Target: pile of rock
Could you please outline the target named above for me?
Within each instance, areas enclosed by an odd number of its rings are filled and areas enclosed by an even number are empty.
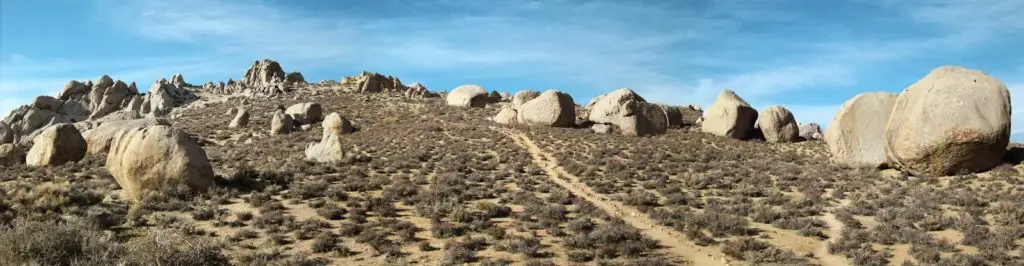
[[[610,133],[617,132],[623,135],[632,136],[647,136],[665,133],[669,126],[668,113],[662,105],[650,103],[630,89],[624,88],[598,96],[591,100],[586,107],[589,114],[588,120],[595,124],[591,127],[598,133]]]
[[[387,76],[377,73],[363,71],[359,76],[347,77],[343,77],[341,81],[342,89],[348,92],[359,93],[379,93],[398,94],[410,98],[424,98],[437,97],[438,94],[431,92],[421,84],[415,82],[409,86],[405,86],[397,77]]]
[[[512,124],[516,123],[530,125],[557,127],[570,127],[574,126],[576,121],[575,104],[571,96],[558,90],[548,90],[543,93],[538,93],[532,90],[525,90],[516,93],[511,103],[503,105],[500,111],[492,120],[498,123],[505,124]]]
[[[297,72],[286,73],[278,62],[268,59],[262,59],[254,62],[245,72],[242,79],[238,81],[230,79],[226,82],[221,81],[216,83],[208,82],[202,86],[203,90],[211,93],[227,95],[237,94],[244,95],[277,95],[289,92],[296,87],[308,84],[301,73]]]
[[[843,105],[825,132],[825,138],[835,162],[856,167],[887,165],[904,170],[916,175],[940,176],[975,172],[988,169],[999,164],[1009,142],[1011,106],[1008,88],[1004,83],[980,71],[953,66],[944,66],[935,69],[920,80],[906,88],[898,95],[886,93],[867,93],[858,95]]]
[[[188,89],[190,85],[178,74],[173,76],[171,82],[164,79],[157,81],[145,95],[139,93],[134,82],[130,84],[103,75],[94,82],[69,81],[57,97],[39,96],[29,105],[20,106],[3,120],[4,125],[0,127],[0,143],[16,142],[25,147],[30,146],[33,138],[41,128],[63,123],[74,123],[89,120],[108,120],[135,119],[144,116],[160,116],[169,113],[171,109],[185,104],[198,98]]]

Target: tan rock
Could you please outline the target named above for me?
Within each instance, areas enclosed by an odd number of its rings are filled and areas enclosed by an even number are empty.
[[[292,105],[285,110],[285,114],[291,115],[295,122],[301,125],[313,124],[323,120],[323,107],[318,103],[309,102],[305,103],[301,103]]]
[[[290,115],[284,113],[284,111],[278,110],[273,115],[271,119],[271,124],[270,135],[282,135],[290,133],[295,129],[295,124],[293,120]]]
[[[355,129],[352,123],[347,119],[343,117],[337,112],[333,112],[325,118],[323,123],[324,131],[323,135],[326,136],[330,134],[335,134],[340,135],[353,133]]]
[[[847,101],[842,105],[834,118],[829,124],[824,134],[824,139],[829,148],[833,162],[853,167],[878,167],[885,164],[885,124],[879,121],[888,121],[897,98],[895,94],[881,92],[861,93]]]
[[[459,107],[484,107],[487,102],[487,91],[482,87],[474,85],[463,85],[454,89],[447,95],[446,100],[447,105]]]
[[[731,90],[727,89],[719,94],[715,102],[703,113],[702,130],[703,132],[715,135],[737,139],[746,139],[752,136],[754,125],[758,117],[757,111],[751,107],[748,103],[737,95]]]
[[[85,156],[87,149],[87,144],[79,131],[71,124],[64,123],[47,127],[41,130],[40,134],[35,137],[31,148],[28,152],[26,158],[26,164],[30,166],[41,166],[60,165],[69,162],[73,162],[81,160]]]
[[[517,123],[517,112],[514,108],[509,105],[504,105],[496,116],[492,118],[493,121],[500,124],[513,124]]]
[[[529,90],[523,90],[516,93],[512,98],[512,107],[516,108],[537,97],[540,96],[540,92]]]
[[[764,136],[766,141],[774,143],[785,143],[798,141],[799,135],[799,127],[793,114],[787,109],[781,106],[776,105],[769,107],[762,111],[757,120],[757,124]]]
[[[86,142],[88,154],[106,153],[110,150],[111,143],[120,131],[137,128],[145,128],[150,126],[161,125],[169,126],[171,124],[162,118],[138,118],[129,120],[109,121],[103,122],[91,129],[85,130],[82,135]]]
[[[137,201],[143,198],[144,194],[150,191],[158,191],[168,186],[183,184],[195,190],[203,191],[214,185],[214,173],[205,152],[197,142],[184,133],[169,126],[157,125],[144,128],[136,128],[120,131],[112,142],[106,163],[106,167],[124,191],[128,198]]]
[[[250,117],[248,110],[244,109],[240,109],[229,125],[229,128],[234,128],[245,127],[248,125]]]
[[[980,71],[954,66],[943,66],[936,69],[901,92],[896,101],[885,132],[885,152],[887,160],[893,165],[917,175],[939,176],[978,172],[999,165],[1008,144],[1011,131],[1011,107],[1010,94],[1006,85],[1000,81]]]
[[[571,96],[562,92],[555,90],[547,90],[539,96],[517,107],[517,121],[522,124],[558,127],[571,127],[575,125],[575,104]]]
[[[595,97],[588,105],[589,120],[599,124],[608,124],[615,125],[617,131],[624,135],[631,136],[649,136],[666,132],[668,124],[667,117],[664,110],[655,104],[649,103],[630,89],[625,88]]]

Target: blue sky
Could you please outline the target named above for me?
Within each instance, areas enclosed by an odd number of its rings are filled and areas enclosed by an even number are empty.
[[[158,79],[180,72],[192,83],[240,78],[248,66],[261,57],[278,60],[287,71],[301,71],[308,80],[339,79],[365,70],[398,76],[406,83],[418,81],[433,90],[446,90],[462,84],[476,84],[504,91],[556,88],[571,93],[577,103],[585,103],[593,96],[622,87],[631,87],[650,101],[708,106],[720,90],[729,87],[760,109],[776,103],[790,108],[801,122],[827,123],[843,101],[863,91],[899,91],[938,66],[953,64],[983,70],[1006,83],[1015,97],[1014,133],[1024,137],[1024,101],[1024,61],[1024,0],[878,0],[816,1],[746,0],[658,1],[510,1],[434,0],[322,1],[248,0],[231,1],[3,0],[0,6],[0,111],[4,113],[40,94],[56,94],[68,80],[87,80],[107,73],[116,79],[138,82],[142,90]]]

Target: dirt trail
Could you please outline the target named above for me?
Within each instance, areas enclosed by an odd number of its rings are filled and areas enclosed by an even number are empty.
[[[827,224],[829,231],[829,238],[827,241],[823,241],[821,245],[814,252],[815,256],[818,258],[820,263],[825,266],[830,266],[853,265],[846,258],[841,256],[832,254],[828,252],[828,245],[836,241],[841,236],[841,232],[843,228],[843,224],[837,220],[834,214],[830,212],[828,212],[823,215],[822,220]]]
[[[683,258],[694,265],[728,265],[741,263],[731,262],[717,247],[702,247],[695,245],[678,232],[659,224],[645,214],[636,209],[622,204],[613,200],[609,200],[595,192],[575,176],[570,174],[561,167],[553,155],[544,151],[539,147],[526,135],[509,129],[496,129],[512,139],[519,145],[527,149],[531,155],[534,163],[544,168],[553,182],[591,203],[613,216],[621,219],[663,245],[671,255],[675,255]]]

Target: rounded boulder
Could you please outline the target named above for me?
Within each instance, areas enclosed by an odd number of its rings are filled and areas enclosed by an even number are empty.
[[[528,101],[517,108],[517,121],[522,124],[558,127],[571,127],[575,125],[575,104],[571,96],[560,91],[554,90],[548,90],[533,99]]]
[[[885,155],[890,164],[917,175],[938,176],[977,172],[991,168],[999,164],[1008,144],[1011,131],[1011,108],[1010,93],[1004,83],[980,71],[954,66],[944,66],[935,69],[920,80],[903,90],[897,99],[885,131]]]
[[[192,139],[186,134],[169,126],[160,125],[141,128],[134,128],[120,131],[112,142],[105,166],[121,187],[129,198],[136,201],[142,199],[145,193],[151,191],[158,191],[168,186],[183,184],[197,191],[201,191],[213,186],[214,173],[205,152],[196,141]]]
[[[771,106],[762,111],[758,118],[757,124],[764,136],[766,141],[776,143],[785,143],[798,141],[799,135],[799,127],[793,114],[787,109],[781,106]]]

